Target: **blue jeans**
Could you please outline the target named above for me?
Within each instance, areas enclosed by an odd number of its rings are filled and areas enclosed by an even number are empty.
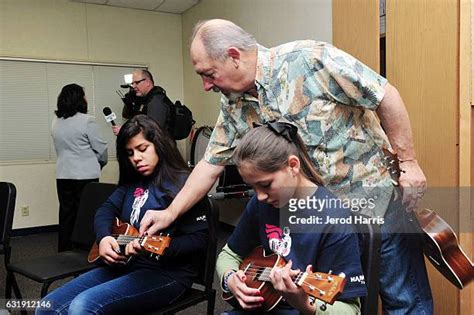
[[[156,270],[143,268],[131,271],[126,271],[108,267],[99,267],[76,278],[48,294],[43,301],[52,303],[51,309],[37,309],[35,314],[133,314],[150,311],[173,302],[186,291],[186,287]]]
[[[381,227],[382,238],[381,251],[380,276],[379,282],[380,286],[380,293],[384,314],[398,315],[415,314],[433,314],[433,302],[422,250],[422,235],[419,233],[414,233],[413,223],[409,221],[409,216],[405,210],[401,205],[401,200],[397,201],[392,201],[384,218],[384,223]]]

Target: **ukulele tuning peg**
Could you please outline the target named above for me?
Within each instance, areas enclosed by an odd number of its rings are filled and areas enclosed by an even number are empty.
[[[332,282],[334,278],[330,275],[332,275],[332,270],[329,270],[327,278],[328,282]]]
[[[321,304],[319,308],[320,308],[320,310],[324,312],[325,310],[326,312],[327,307],[327,303],[323,303],[325,304]]]
[[[338,276],[344,279],[346,277],[345,273],[342,272],[338,274]]]

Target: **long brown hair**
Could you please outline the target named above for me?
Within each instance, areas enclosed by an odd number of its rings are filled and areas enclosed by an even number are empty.
[[[145,115],[137,115],[126,122],[121,128],[116,141],[117,158],[120,172],[119,179],[119,185],[127,184],[145,180],[149,180],[162,189],[166,191],[166,188],[162,185],[167,181],[176,185],[180,189],[184,182],[181,177],[191,172],[177,148],[176,143],[153,119]],[[138,172],[133,166],[129,159],[126,147],[128,141],[141,132],[144,138],[154,144],[155,150],[159,158],[158,164],[153,172],[150,176],[145,177]],[[173,192],[167,191],[169,195],[174,197]]]
[[[301,164],[302,174],[311,181],[317,184],[321,185],[322,181],[320,176],[313,165],[305,146],[300,136],[298,135],[296,126],[286,123],[280,122],[276,122],[251,129],[241,140],[235,149],[233,158],[238,168],[243,162],[251,162],[254,167],[261,171],[271,173],[275,172],[286,166],[290,155],[294,155],[298,157]]]

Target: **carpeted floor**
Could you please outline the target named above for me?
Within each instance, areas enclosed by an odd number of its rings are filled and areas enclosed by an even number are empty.
[[[56,252],[57,246],[57,233],[44,233],[25,236],[13,237],[11,241],[12,251],[12,256],[11,261],[19,261],[52,254]],[[40,295],[41,285],[24,277],[18,275],[17,280],[24,299],[39,299]],[[220,298],[219,284],[216,275],[214,281],[214,287],[218,291],[216,299],[215,314],[219,314],[225,310],[230,309],[229,305]],[[206,314],[206,301],[195,306],[189,308],[177,314],[194,314],[192,315]],[[218,253],[222,247],[230,234],[230,230],[227,226],[219,229],[219,234]],[[2,262],[0,269],[0,298],[5,297],[5,283],[6,273]],[[53,290],[68,280],[55,282],[49,290]],[[4,310],[0,310],[0,315],[9,314]]]

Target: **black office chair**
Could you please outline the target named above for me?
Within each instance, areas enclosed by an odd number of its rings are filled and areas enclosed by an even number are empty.
[[[361,260],[367,291],[367,296],[361,298],[361,315],[370,315],[377,314],[378,308],[379,281],[380,265],[381,235],[380,230],[380,226],[376,224],[356,224],[355,226],[357,230],[361,252]],[[361,213],[357,215],[364,216]]]
[[[7,266],[7,285],[5,294],[7,298],[11,298],[11,294],[12,284],[16,283],[15,274],[20,274],[32,280],[42,284],[41,297],[46,295],[51,284],[57,280],[79,275],[96,267],[96,265],[89,263],[87,260],[88,253],[95,239],[93,223],[96,209],[106,200],[115,189],[116,185],[112,184],[98,183],[94,182],[86,185],[83,191],[75,224],[71,240],[75,249],[62,252],[49,256],[41,257],[27,261],[20,261],[10,262]],[[20,291],[15,290],[16,297],[20,299],[22,298]]]
[[[6,270],[10,261],[11,249],[10,242],[10,238],[12,227],[16,198],[16,190],[15,186],[11,183],[5,182],[0,182],[0,248],[0,252],[4,257],[4,263]],[[6,287],[13,288],[16,295],[18,295],[20,291],[16,281],[13,279],[9,279],[7,275],[5,291],[5,297],[8,299]]]
[[[154,311],[149,314],[172,314],[204,301],[207,301],[207,314],[212,315],[214,311],[216,290],[212,286],[215,269],[217,245],[217,233],[219,213],[218,208],[212,198],[205,198],[196,206],[201,206],[206,208],[206,218],[208,223],[209,233],[209,238],[205,261],[203,261],[203,268],[198,278],[195,282],[192,288],[188,290],[185,294],[176,301],[169,305]]]

